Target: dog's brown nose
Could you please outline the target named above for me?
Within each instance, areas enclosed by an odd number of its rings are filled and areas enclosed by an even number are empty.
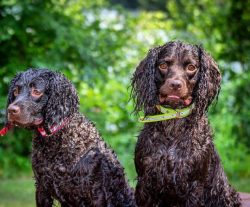
[[[18,115],[20,112],[20,107],[16,105],[11,105],[13,104],[9,105],[8,109],[7,109],[9,114],[14,115]]]
[[[180,80],[169,80],[169,84],[168,84],[171,89],[174,90],[180,90],[183,86],[182,81]]]

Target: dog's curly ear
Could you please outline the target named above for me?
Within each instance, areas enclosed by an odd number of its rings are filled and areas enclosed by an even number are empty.
[[[158,98],[157,97],[156,74],[156,66],[159,54],[161,50],[161,47],[157,47],[150,50],[149,51],[147,55],[140,63],[137,67],[132,77],[132,84],[131,82],[132,87],[131,96],[133,99],[135,103],[134,112],[136,114],[140,111],[144,111],[145,115],[146,114],[150,113],[150,108],[154,107],[157,102]]]
[[[195,87],[193,97],[194,95],[195,104],[197,109],[201,115],[207,112],[209,106],[216,97],[217,99],[220,89],[221,79],[221,75],[218,66],[211,56],[203,49],[199,46],[198,45],[198,50],[200,66],[199,73],[198,82]]]
[[[53,126],[55,124],[59,124],[63,122],[66,117],[67,119],[71,115],[79,110],[79,99],[76,91],[72,83],[65,77],[62,74],[54,72],[49,72],[49,78],[47,87],[46,92],[48,95],[48,100],[46,105],[43,111],[44,115],[44,126],[47,130]]]

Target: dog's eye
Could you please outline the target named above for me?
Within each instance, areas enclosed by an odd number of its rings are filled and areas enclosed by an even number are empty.
[[[187,66],[187,70],[190,72],[194,72],[196,69],[196,67],[194,65],[190,64]]]
[[[39,97],[42,95],[44,94],[40,91],[36,89],[32,89],[32,96]]]
[[[16,87],[13,92],[13,94],[14,96],[18,96],[19,94],[19,89]]]
[[[168,67],[167,63],[163,62],[165,63],[160,63],[159,65],[159,69],[164,70],[166,70]]]

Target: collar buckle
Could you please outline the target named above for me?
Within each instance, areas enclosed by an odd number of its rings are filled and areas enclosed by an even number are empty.
[[[176,118],[179,118],[177,119],[181,118],[181,115],[179,111],[176,113]]]

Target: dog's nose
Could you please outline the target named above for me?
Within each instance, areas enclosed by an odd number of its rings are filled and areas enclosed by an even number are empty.
[[[18,115],[20,112],[20,107],[16,105],[9,105],[8,109],[7,109],[9,114],[14,115]]]
[[[169,87],[173,90],[180,90],[182,87],[183,86],[182,81],[178,80],[169,80]]]

